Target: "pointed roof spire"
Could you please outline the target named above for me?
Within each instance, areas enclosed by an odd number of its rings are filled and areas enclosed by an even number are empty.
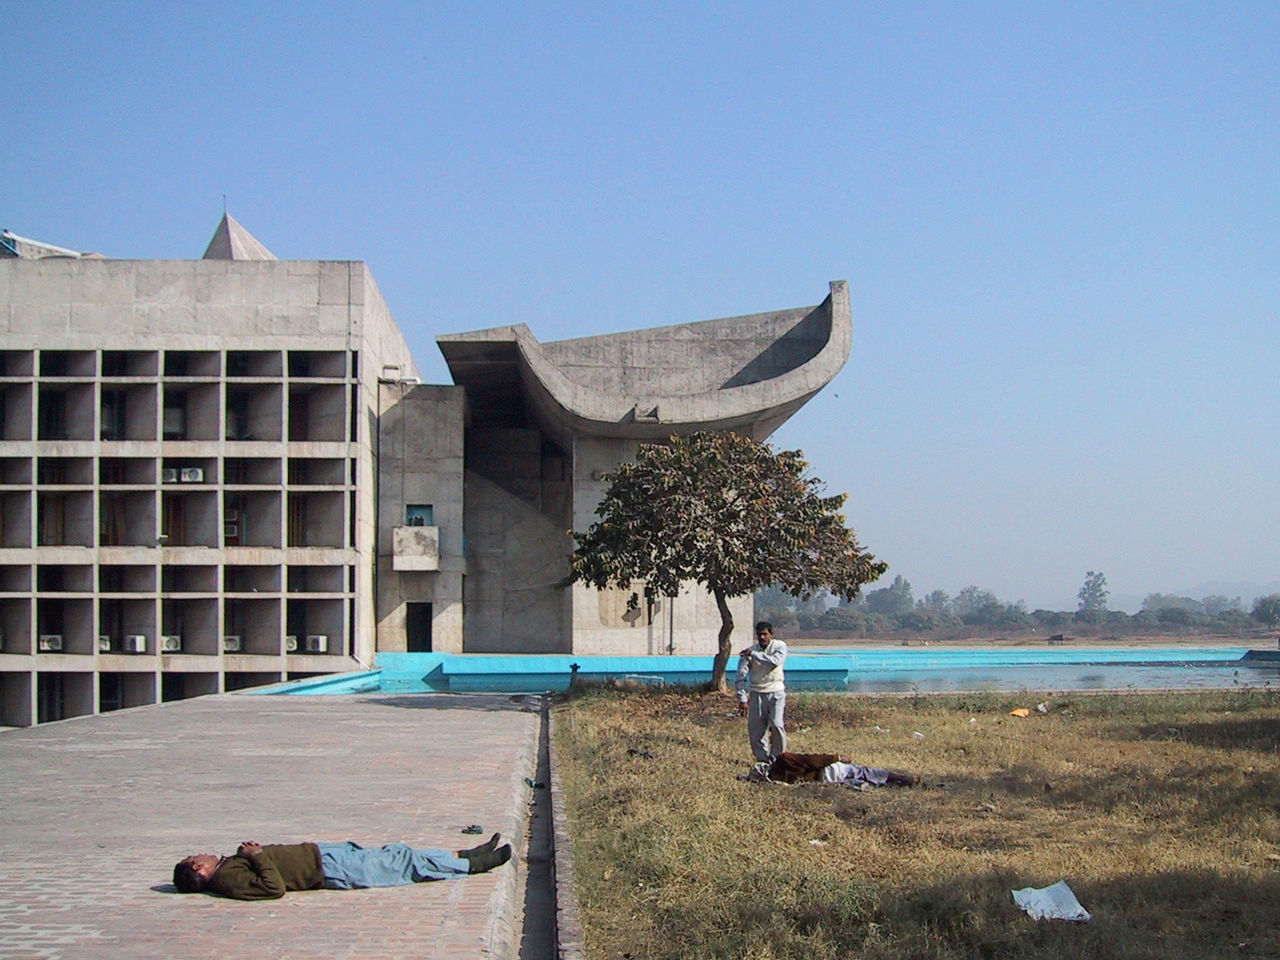
[[[202,259],[237,260],[277,260],[275,256],[228,213],[224,212],[223,216],[204,254]]]

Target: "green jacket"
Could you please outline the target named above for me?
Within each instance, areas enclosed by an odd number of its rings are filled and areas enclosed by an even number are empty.
[[[234,855],[224,859],[207,882],[205,889],[209,892],[239,900],[255,900],[281,898],[288,890],[306,890],[322,888],[324,881],[319,850],[315,843],[264,845],[261,854],[249,856]]]

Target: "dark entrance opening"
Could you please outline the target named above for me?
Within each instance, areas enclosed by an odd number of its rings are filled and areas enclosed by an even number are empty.
[[[406,624],[406,648],[408,652],[432,652],[432,604],[428,602],[411,602],[407,605]]]

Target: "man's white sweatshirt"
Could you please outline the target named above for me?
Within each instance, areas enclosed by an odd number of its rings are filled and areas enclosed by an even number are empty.
[[[737,697],[744,703],[748,698],[748,693],[777,693],[785,690],[783,664],[788,653],[786,643],[775,638],[763,649],[756,644],[740,652],[736,683]]]

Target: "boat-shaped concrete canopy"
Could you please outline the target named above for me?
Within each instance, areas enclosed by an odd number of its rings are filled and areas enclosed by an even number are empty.
[[[525,427],[530,419],[569,450],[573,435],[650,440],[698,430],[732,430],[763,440],[836,375],[850,354],[852,330],[847,282],[833,281],[826,299],[820,305],[541,344],[524,324],[437,337],[455,383],[465,387],[474,422]]]

